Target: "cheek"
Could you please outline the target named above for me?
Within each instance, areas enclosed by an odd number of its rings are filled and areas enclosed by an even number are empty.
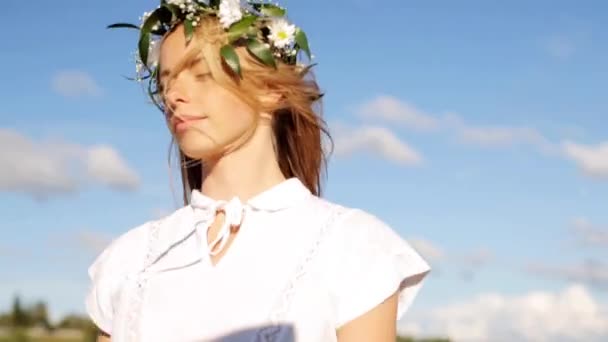
[[[214,105],[213,117],[211,122],[215,122],[218,126],[217,128],[229,135],[239,135],[250,129],[255,122],[255,114],[251,108],[237,97],[225,90],[223,90],[221,95],[217,96],[213,101]]]

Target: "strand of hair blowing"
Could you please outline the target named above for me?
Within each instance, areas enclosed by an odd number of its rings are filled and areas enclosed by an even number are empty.
[[[321,114],[321,93],[312,73],[308,69],[303,75],[301,68],[279,62],[276,69],[269,68],[250,55],[244,47],[238,47],[237,51],[242,61],[243,80],[232,74],[220,60],[219,50],[226,40],[224,31],[219,28],[219,24],[215,18],[205,18],[198,27],[196,34],[198,43],[203,50],[211,49],[213,53],[203,53],[206,57],[215,55],[216,60],[208,61],[214,79],[254,108],[272,115],[272,126],[279,167],[286,178],[296,177],[314,194],[320,197],[322,190],[322,176],[326,175],[328,154],[324,148],[324,137],[327,137],[331,147],[331,137]],[[203,165],[200,161],[191,159],[179,151],[184,204],[188,204],[191,190],[202,188]],[[277,94],[280,100],[275,103],[261,104],[258,98],[269,93]]]

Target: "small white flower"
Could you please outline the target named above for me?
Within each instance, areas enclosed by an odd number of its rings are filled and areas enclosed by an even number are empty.
[[[220,22],[224,28],[227,28],[234,23],[240,20],[243,15],[241,7],[240,0],[221,0],[219,7],[219,11],[218,14]]]
[[[160,45],[161,45],[159,40],[151,40],[150,43],[149,48],[147,65],[151,68],[153,68],[157,66],[159,61],[160,51]]]
[[[284,48],[288,46],[293,43],[295,35],[296,26],[287,22],[284,18],[278,18],[273,20],[269,26],[270,32],[269,37],[268,35],[269,40],[273,42],[274,46],[278,48]]]
[[[136,74],[139,79],[141,73],[143,70],[143,65],[140,60],[137,60],[136,63],[135,68],[136,66]]]
[[[143,24],[146,20],[151,14],[153,12],[144,12],[142,16],[140,18],[141,24],[140,22],[140,27],[144,25]]]

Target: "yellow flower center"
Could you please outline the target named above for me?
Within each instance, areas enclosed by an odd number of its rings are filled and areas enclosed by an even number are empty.
[[[286,32],[284,31],[279,31],[277,35],[279,39],[284,40],[288,38],[288,36]]]

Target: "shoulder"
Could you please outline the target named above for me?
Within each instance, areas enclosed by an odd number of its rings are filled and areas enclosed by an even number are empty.
[[[413,252],[413,248],[405,238],[404,236],[397,232],[396,228],[390,225],[383,219],[367,210],[355,207],[350,207],[327,201],[325,201],[325,205],[328,209],[328,211],[333,213],[334,218],[326,238],[327,249],[330,249],[334,258],[343,258],[370,257],[373,252],[383,256],[388,252],[396,254],[401,253]],[[399,227],[402,229],[406,227]]]
[[[114,239],[95,259],[88,269],[88,273],[90,280],[90,286],[85,301],[86,310],[93,321],[104,333],[111,334],[113,321],[117,306],[116,298],[128,276],[141,270],[148,252],[150,240],[163,227],[169,225],[183,214],[183,208],[176,210],[173,214],[158,220],[150,220],[127,231]]]
[[[402,249],[406,247],[410,247],[404,237],[397,233],[396,228],[390,225],[378,216],[368,211],[358,208],[345,208],[343,217],[337,222],[333,230],[334,232],[333,237],[341,241],[340,244],[347,248],[356,249],[368,246],[369,248],[386,250],[387,248],[394,249]]]
[[[147,221],[132,228],[113,239],[102,251],[96,258],[90,266],[88,270],[89,276],[94,280],[110,275],[115,275],[133,272],[140,267],[144,260],[150,241],[158,231],[164,230],[174,221],[183,215],[184,208],[180,208],[172,213],[160,219]]]
[[[422,279],[430,272],[430,266],[405,238],[384,220],[364,209],[348,207],[329,202],[330,206],[343,213],[332,225],[326,236],[320,257],[323,261],[324,279],[334,303],[335,327],[338,328],[375,307],[392,295],[398,292],[399,298],[398,319],[406,312],[422,284]]]
[[[348,241],[354,242],[361,239],[365,240],[371,235],[380,239],[387,243],[396,244],[401,244],[406,241],[385,221],[376,215],[366,210],[355,207],[351,207],[325,199],[316,197],[310,202],[308,214],[312,214],[316,217],[323,219],[329,226],[327,237],[334,240],[340,240],[342,244]]]

